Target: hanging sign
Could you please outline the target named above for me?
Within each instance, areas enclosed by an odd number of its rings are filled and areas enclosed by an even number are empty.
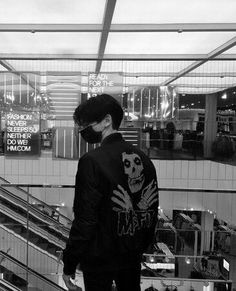
[[[5,154],[9,156],[31,156],[40,155],[40,114],[37,112],[15,111],[11,111],[6,114],[6,131],[5,135],[6,140],[5,145]]]
[[[93,73],[89,73],[88,76],[88,92],[90,97],[95,96],[98,94],[102,94],[104,93],[113,95],[114,94],[122,92],[123,84],[123,79],[121,74],[119,73],[97,73],[99,74]]]

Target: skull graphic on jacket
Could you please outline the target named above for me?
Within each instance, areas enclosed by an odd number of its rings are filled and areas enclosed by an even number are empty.
[[[122,153],[122,162],[123,160],[125,174],[128,175],[128,183],[131,193],[135,193],[139,191],[142,187],[144,183],[144,179],[143,168],[144,170],[143,164],[141,159],[138,155],[134,153],[130,154],[126,153]]]

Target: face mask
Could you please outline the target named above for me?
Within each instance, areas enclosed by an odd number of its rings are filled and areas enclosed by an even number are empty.
[[[82,138],[87,142],[91,144],[98,143],[100,143],[102,139],[102,131],[100,131],[96,132],[92,127],[92,125],[91,125],[87,127],[82,130],[81,133]]]

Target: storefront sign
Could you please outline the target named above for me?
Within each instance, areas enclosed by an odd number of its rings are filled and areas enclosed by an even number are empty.
[[[98,73],[100,74],[93,73],[89,73],[88,76],[88,90],[89,96],[95,96],[98,94],[104,94],[102,93],[112,94],[122,92],[123,83],[122,85],[123,80],[122,75],[118,73]]]
[[[39,130],[40,126],[40,116],[38,112],[13,111],[6,113],[6,133],[5,151],[6,155],[11,156],[25,156],[40,155],[40,134]]]

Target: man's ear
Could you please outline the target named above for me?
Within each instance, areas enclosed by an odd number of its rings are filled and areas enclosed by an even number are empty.
[[[104,123],[105,127],[110,127],[108,126],[112,125],[112,118],[110,114],[107,114],[104,119]]]

